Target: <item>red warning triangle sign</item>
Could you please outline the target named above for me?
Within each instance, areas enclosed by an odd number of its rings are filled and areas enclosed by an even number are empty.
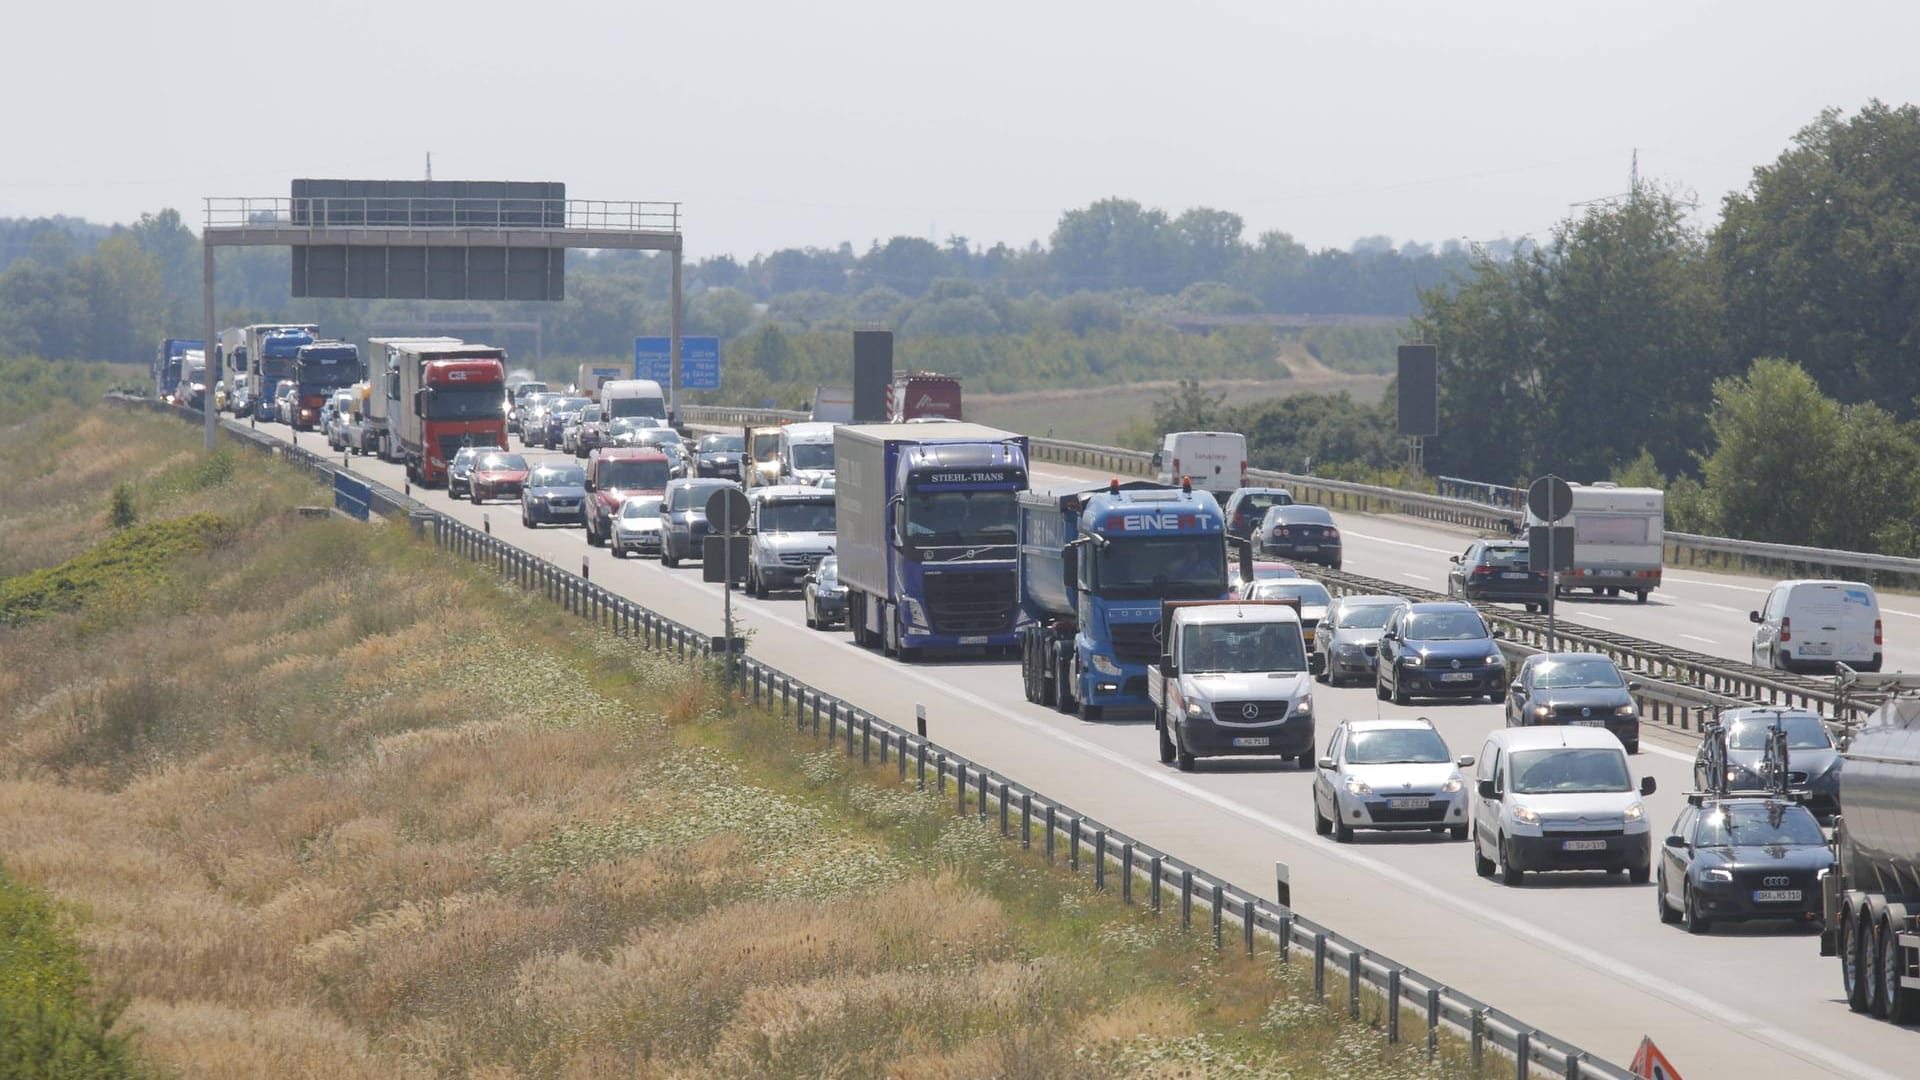
[[[1681,1080],[1679,1073],[1649,1038],[1644,1037],[1630,1065],[1629,1071],[1631,1075],[1649,1080]]]

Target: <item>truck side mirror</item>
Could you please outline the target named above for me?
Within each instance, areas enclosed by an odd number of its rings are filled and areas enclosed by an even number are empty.
[[[413,412],[415,416],[424,416],[424,405],[426,389],[422,388],[415,393],[413,401]]]
[[[1077,547],[1069,546],[1062,550],[1062,579],[1064,588],[1069,594],[1077,588],[1079,551]]]

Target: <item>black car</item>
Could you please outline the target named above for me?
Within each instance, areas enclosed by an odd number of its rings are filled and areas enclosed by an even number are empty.
[[[1485,697],[1495,701],[1507,692],[1507,670],[1504,654],[1496,640],[1501,632],[1491,629],[1474,607],[1461,602],[1426,602],[1402,605],[1389,617],[1381,634],[1375,665],[1376,695],[1404,706],[1414,697]]]
[[[846,589],[839,583],[836,557],[830,555],[823,558],[817,566],[803,577],[803,604],[806,626],[815,629],[823,629],[844,623],[846,616]]]
[[[1655,898],[1661,922],[1682,924],[1690,933],[1706,934],[1713,923],[1754,920],[1789,920],[1816,923],[1823,914],[1821,878],[1833,865],[1833,854],[1813,813],[1793,800],[1765,795],[1706,795],[1692,795],[1662,847]]]
[[[1527,611],[1536,611],[1548,605],[1548,573],[1529,569],[1529,544],[1523,541],[1499,539],[1481,539],[1473,542],[1462,555],[1451,556],[1447,584],[1447,595],[1477,602],[1512,602],[1524,604]]]
[[[494,449],[493,447],[482,447],[468,446],[460,448],[448,466],[447,481],[447,493],[451,500],[469,496],[469,482],[476,458],[481,454]]]
[[[1244,540],[1262,525],[1268,510],[1276,506],[1292,505],[1295,500],[1288,490],[1281,488],[1248,488],[1237,489],[1228,500],[1223,512],[1226,519],[1226,534],[1229,539]]]
[[[1722,782],[1708,776],[1707,743],[1703,740],[1694,762],[1694,784],[1701,790],[1766,790],[1763,766],[1767,738],[1773,728],[1781,728],[1786,735],[1787,767],[1786,787],[1820,820],[1828,821],[1839,812],[1838,791],[1843,761],[1821,716],[1805,709],[1756,706],[1725,709],[1717,717],[1726,730],[1725,776]]]
[[[744,451],[744,439],[742,435],[720,434],[711,434],[700,439],[695,450],[695,472],[697,476],[741,479],[741,462]]]
[[[1342,564],[1342,549],[1340,533],[1329,512],[1323,507],[1294,504],[1271,507],[1260,527],[1260,543],[1265,554],[1297,562],[1317,563],[1338,570]]]
[[[1640,688],[1638,683],[1626,680],[1611,657],[1594,653],[1541,653],[1526,657],[1510,685],[1506,703],[1506,726],[1562,725],[1603,727],[1615,734],[1629,754],[1638,754],[1640,743],[1639,720],[1632,692]]]

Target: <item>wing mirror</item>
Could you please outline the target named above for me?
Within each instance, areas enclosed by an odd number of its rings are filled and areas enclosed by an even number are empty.
[[[1491,630],[1490,638],[1498,640],[1504,640],[1506,635],[1504,629],[1499,628],[1495,628]]]
[[[1637,692],[1642,689],[1642,684],[1637,681],[1627,681],[1626,688],[1630,693]]]
[[[1480,798],[1492,800],[1500,797],[1493,779],[1481,779],[1476,786],[1476,793]]]
[[[1671,834],[1666,837],[1664,843],[1667,848],[1681,849],[1685,848],[1686,844],[1684,837],[1678,834]]]
[[[1323,756],[1318,759],[1317,764],[1318,768],[1324,770],[1332,770],[1336,768],[1335,760],[1329,756]]]
[[[1646,776],[1642,778],[1639,790],[1642,796],[1650,796],[1655,792],[1657,787],[1656,780],[1653,776]]]
[[[1456,760],[1457,767],[1462,768],[1471,768],[1476,762],[1474,755],[1461,755]]]
[[[1461,563],[1461,556],[1457,555],[1454,555],[1449,558],[1450,563],[1457,565]]]
[[[1757,624],[1762,622],[1760,611],[1754,610],[1749,612],[1749,618],[1750,622]]]

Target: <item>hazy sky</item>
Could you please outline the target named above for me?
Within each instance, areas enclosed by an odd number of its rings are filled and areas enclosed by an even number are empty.
[[[573,197],[682,201],[691,255],[870,240],[901,233],[1017,243],[1047,236],[1062,209],[1117,194],[1170,209],[1202,204],[1241,212],[1251,234],[1277,227],[1318,248],[1373,234],[1434,242],[1542,233],[1575,202],[1624,191],[1633,147],[1644,174],[1697,191],[1706,215],[1824,107],[1920,100],[1920,3],[1471,3],[1087,2],[617,2],[613,0],[243,3],[236,0],[68,0],[7,5],[0,97],[0,215],[76,214],[104,222],[174,205],[198,228],[203,195],[284,195],[293,176],[419,179],[429,149],[437,179],[562,180]]]

